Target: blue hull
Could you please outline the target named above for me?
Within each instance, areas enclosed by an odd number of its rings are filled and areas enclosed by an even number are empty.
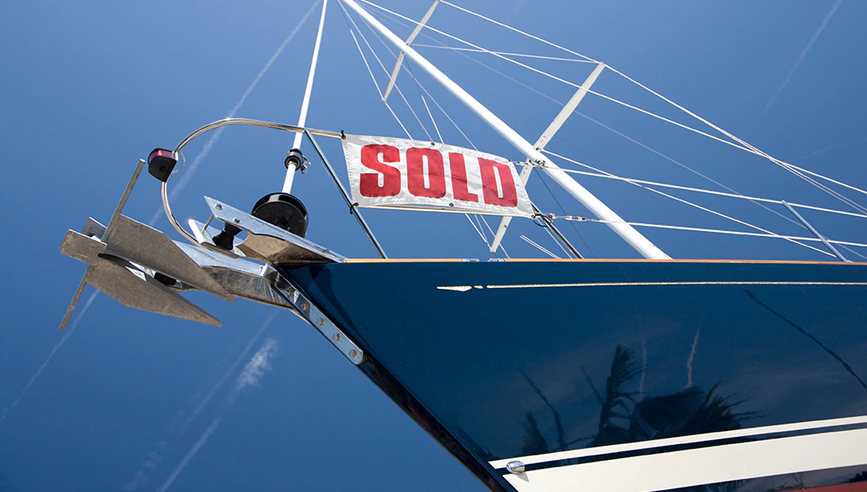
[[[523,487],[501,462],[521,457],[551,456],[527,467],[527,472],[609,459],[810,434],[822,431],[768,427],[867,416],[867,264],[649,261],[588,261],[476,262],[400,262],[378,261],[309,266],[284,270],[328,316],[365,351],[367,359],[360,369],[494,491]],[[700,486],[735,490],[751,482],[750,490],[770,490],[792,481],[769,471],[762,486],[757,476]],[[820,486],[843,483],[867,471],[867,461],[856,460],[818,478]],[[718,438],[649,449],[637,443],[708,434]],[[751,436],[730,432],[750,428],[769,429]],[[581,449],[615,450],[595,457]],[[867,425],[854,420],[842,429],[859,429]]]

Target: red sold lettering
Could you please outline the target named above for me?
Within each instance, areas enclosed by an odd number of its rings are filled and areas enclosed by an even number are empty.
[[[446,192],[443,158],[441,153],[435,149],[425,148],[409,148],[406,153],[407,165],[408,189],[411,194],[417,197],[441,198],[445,196]],[[427,173],[425,173],[425,159],[427,163]],[[429,185],[425,185],[425,176]]]
[[[397,147],[386,145],[371,144],[364,146],[361,150],[361,164],[366,167],[379,173],[360,173],[359,191],[363,197],[380,197],[395,196],[400,193],[401,185],[400,170],[385,163],[395,163],[400,161],[400,152]],[[382,175],[382,185],[378,184]]]
[[[478,202],[478,195],[469,192],[468,187],[466,168],[463,154],[457,153],[449,153],[449,162],[452,180],[452,186],[455,199],[470,202]]]
[[[518,202],[517,197],[517,191],[512,174],[508,165],[479,157],[479,162],[482,180],[484,200],[486,204],[509,207],[516,207]],[[498,180],[502,191],[502,197],[498,188]]]

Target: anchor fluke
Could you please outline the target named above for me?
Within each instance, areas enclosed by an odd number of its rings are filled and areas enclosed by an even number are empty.
[[[81,233],[71,230],[67,231],[59,252],[88,264],[87,270],[77,289],[60,325],[61,331],[65,328],[86,285],[89,284],[126,306],[179,318],[220,326],[221,322],[180,295],[178,291],[193,288],[200,289],[230,301],[235,301],[231,294],[162,232],[122,215],[122,211],[145,163],[140,159],[107,227],[92,218],[88,219]],[[172,153],[160,152],[156,149],[149,158],[149,170],[165,172],[168,177],[173,167],[164,159],[175,159]]]
[[[166,278],[170,277],[186,284],[230,300],[234,300],[229,293],[175,244],[160,232],[120,214],[116,219],[107,243],[97,236],[88,236],[69,229],[64,239],[59,252],[88,264],[88,268],[61,324],[61,331],[67,324],[85,284],[89,284],[126,306],[179,318],[220,326],[220,321],[181,296],[166,285]],[[89,218],[90,231],[99,230],[101,224]]]
[[[88,268],[84,281],[126,306],[146,311],[221,327],[221,322],[156,279],[125,260],[117,258],[108,258]]]

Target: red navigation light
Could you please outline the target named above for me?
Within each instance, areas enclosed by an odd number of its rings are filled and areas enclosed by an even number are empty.
[[[168,178],[171,174],[174,168],[177,163],[177,159],[172,151],[164,149],[157,148],[150,153],[148,159],[148,172],[162,182],[166,182]]]

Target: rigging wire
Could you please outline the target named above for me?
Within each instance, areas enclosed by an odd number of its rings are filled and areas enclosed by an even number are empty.
[[[437,55],[434,56],[444,61],[492,93],[520,111],[538,123],[542,124],[536,117],[490,87],[464,71],[447,61]],[[458,54],[475,62],[490,70],[491,70],[506,78],[515,82],[524,87],[529,89],[546,98],[558,104],[562,107],[563,104],[547,95],[501,72],[463,53],[458,52]],[[655,200],[687,220],[695,224],[695,222],[687,217],[678,210],[670,206],[652,194]],[[543,183],[551,196],[553,197],[560,207],[561,211],[565,214],[565,210],[548,185],[543,178]],[[719,240],[725,245],[729,247],[742,256],[746,258],[746,255],[738,249],[721,238],[716,238]],[[571,223],[572,227],[579,236],[584,244],[586,245],[592,254],[592,249],[590,249],[585,239],[573,222]],[[443,44],[440,41],[425,34],[421,34],[425,37],[441,44]],[[569,139],[565,139],[570,143],[580,149],[580,147]],[[802,227],[803,227],[800,223],[792,220],[792,222]],[[612,131],[614,130],[602,125],[604,127]],[[804,245],[805,247],[812,248],[812,247]],[[640,186],[641,188],[645,188],[644,186]],[[649,192],[653,190],[645,190]],[[600,160],[597,157],[596,160]],[[787,218],[779,214],[782,217]]]
[[[732,192],[737,195],[741,194],[709,177],[670,157],[630,137],[609,127],[582,113],[575,111],[575,112],[591,121],[648,150],[688,170],[715,184]],[[642,109],[617,100],[591,90],[587,91],[634,109],[665,120],[677,125],[695,131],[711,138],[722,142],[731,145],[731,142],[726,141],[714,136],[686,126],[672,120],[667,119],[646,111]],[[701,207],[688,201],[677,198],[655,190],[650,189],[648,190],[704,210],[736,221],[738,220],[704,207]],[[551,75],[527,65],[499,56],[500,57],[524,67],[578,88],[582,87],[579,85]],[[489,50],[479,47],[461,39],[438,30],[429,26],[425,26],[437,33],[475,47],[482,52],[494,54]],[[758,202],[753,202],[758,206],[798,226],[803,228],[804,226],[798,222]],[[473,78],[484,87],[505,100],[532,118],[528,113],[484,84]],[[472,60],[507,78],[516,82],[525,87],[529,87],[522,83],[476,60],[469,58]],[[410,19],[383,8],[378,7],[383,11],[404,19],[410,22],[415,22]],[[537,90],[530,88],[535,92],[552,100],[560,104],[560,103]],[[806,245],[800,245],[825,253],[823,250]],[[743,221],[738,221],[748,226],[757,227]],[[727,245],[733,248],[741,254],[743,254],[736,248],[722,241]],[[366,0],[362,0],[371,5],[379,7]],[[745,147],[741,150],[748,150]],[[741,148],[736,145],[735,147]],[[549,187],[549,193],[551,192]]]
[[[486,246],[490,247],[490,245],[486,237],[483,233],[476,225],[473,221],[469,214],[463,214],[468,220],[472,226],[474,230],[478,233],[480,237],[486,245]]]
[[[731,192],[736,195],[745,196],[739,192],[723,184],[667,155],[650,147],[645,144],[622,133],[582,113],[576,110],[575,113],[643,148],[661,157],[718,186]],[[758,206],[800,227],[805,227],[798,222],[757,202],[753,202]]]
[[[559,242],[546,223],[544,229],[552,240],[558,245],[563,252],[566,258],[573,258],[572,254],[570,253],[560,241]]]
[[[431,111],[422,93],[424,91],[474,149],[478,150],[469,138],[421,83],[420,83],[405,62],[402,66],[409,73],[419,89],[419,95],[425,107],[441,143],[444,141]],[[339,2],[344,15],[344,19],[350,21],[387,76],[391,77],[388,71],[369,43],[364,35],[341,3]],[[429,140],[433,140],[430,134],[399,87],[395,80],[394,87],[398,92],[406,105],[424,131]],[[379,93],[381,99],[383,99],[383,94],[356,38],[351,28],[350,32]],[[489,249],[490,244],[484,234],[480,222],[478,228],[473,223],[468,214],[464,214],[469,220]],[[410,133],[387,102],[383,101],[409,138],[414,139]],[[365,21],[365,25],[370,29],[392,56],[397,60],[397,56],[374,30]],[[490,231],[491,229],[485,218],[475,213],[477,222],[480,218]],[[510,257],[504,248],[501,248],[505,256]]]
[[[778,159],[737,137],[698,115],[642,84],[613,68],[609,67],[615,73],[659,98],[730,138],[735,141],[748,148],[754,153],[767,159],[810,183],[834,197],[867,214],[867,209],[837,192],[805,176],[804,173],[810,174],[867,195],[867,191],[848,185]]]
[[[736,141],[740,146],[693,128],[687,126],[672,120],[665,118],[629,104],[591,90],[587,91],[609,100],[649,115],[663,120],[689,130],[694,131],[708,137],[726,144],[731,145],[742,150],[748,151],[764,157],[792,172],[803,179],[804,179],[842,201],[859,210],[861,210],[867,213],[867,209],[865,209],[856,203],[850,200],[846,197],[806,176],[787,166],[783,162],[773,158],[769,155],[732,135],[691,112],[653,91],[621,73],[621,72],[614,70],[613,71],[626,78],[630,81],[638,85],[644,89],[661,98],[670,104],[686,112],[695,118],[727,136],[728,137]],[[546,76],[567,84],[580,89],[582,87],[579,85],[549,74],[543,71],[517,61],[508,58],[502,55],[483,48],[428,26],[424,26],[437,33],[468,45],[474,47],[478,52],[482,52],[494,55],[505,60]],[[698,205],[683,199],[678,198],[656,190],[648,188],[648,190],[661,195],[700,209],[710,213],[712,213],[722,217],[756,229],[764,232],[772,237],[781,237],[785,238],[788,237],[792,238],[792,236],[782,236],[766,230],[752,224],[734,218],[716,211]],[[587,118],[629,140],[671,161],[676,164],[681,166],[716,184],[733,192],[733,195],[741,198],[750,199],[750,197],[746,197],[702,174],[675,160],[621,133],[614,130],[607,126],[580,113],[583,117]],[[360,0],[365,3],[377,8],[387,13],[418,25],[418,22],[379,6],[367,0]],[[484,17],[485,16],[479,16],[485,19],[508,28],[544,42],[541,38],[537,38],[505,25]],[[756,201],[753,202],[758,205],[793,223],[798,223],[791,219],[762,205]],[[820,252],[824,254],[829,254],[822,250],[806,245],[798,243],[796,240],[792,240],[797,244]],[[625,180],[637,186],[645,187],[635,181]],[[565,50],[582,57],[584,56],[570,50]],[[479,82],[479,83],[499,96],[497,93]],[[819,177],[825,178],[826,177],[810,172],[810,174],[814,174]],[[444,2],[451,6],[458,7],[448,2]],[[422,95],[422,99],[427,108],[427,105]],[[413,76],[417,84],[420,82]],[[537,91],[533,91],[543,96],[545,95],[540,93]],[[863,191],[856,188],[851,187],[858,191]],[[545,42],[548,44],[555,46],[554,44]],[[454,51],[461,51],[459,48]],[[461,8],[457,7],[461,10],[467,10]],[[690,228],[697,230],[700,228]],[[791,166],[798,169],[797,166]],[[798,224],[799,226],[803,227],[802,225]],[[559,48],[563,49],[565,48],[559,47]],[[474,77],[473,80],[477,80]],[[548,97],[548,98],[553,100],[552,98]],[[490,230],[490,226],[488,226],[489,230]],[[493,234],[493,230],[490,231]],[[381,42],[385,43],[380,39]],[[429,108],[428,111],[430,113]]]
[[[867,260],[867,256],[864,255],[844,245],[840,245],[840,246],[848,251],[853,254],[865,260]]]
[[[489,91],[517,109],[535,121],[541,124],[541,122],[530,113],[514,103],[509,99],[503,96],[493,89],[469,74],[447,61],[437,55],[434,56],[444,61],[468,77],[476,82]],[[551,97],[499,71],[463,53],[458,53],[462,56],[489,69],[510,80],[558,104],[562,107],[563,104]],[[670,209],[685,219],[695,223],[678,210],[670,206],[657,198],[653,198],[666,207]],[[549,193],[555,200],[558,204],[562,212],[565,214],[565,210],[548,185],[543,179],[543,183]],[[732,249],[743,257],[747,256],[737,248],[720,238],[716,238],[719,240],[725,245]],[[585,239],[573,222],[571,223],[572,227],[584,243],[592,253],[592,250],[587,243]],[[804,227],[800,223],[790,219],[770,209],[768,210],[801,227]],[[583,151],[583,149],[568,138],[562,137],[569,143]],[[709,178],[701,174],[696,172],[699,175],[721,186],[724,186]],[[440,41],[423,34],[427,38],[441,43]],[[656,152],[664,156],[664,155],[646,146],[643,146],[650,150]],[[605,128],[614,131],[614,130],[597,122],[599,124]],[[678,163],[678,164],[691,170],[688,166]],[[592,157],[601,163],[598,158],[591,156]],[[627,137],[615,131],[622,136]],[[677,162],[670,158],[671,161]],[[640,186],[642,188],[646,187]]]
[[[765,200],[748,197],[702,173],[664,154],[576,110],[575,113],[616,134],[703,178],[719,186],[732,192],[732,194],[727,194],[715,192],[708,190],[705,192],[727,196],[742,198],[757,202],[762,201],[779,204],[783,202],[776,200]],[[485,67],[527,88],[532,90],[538,94],[562,105],[561,103],[543,93],[504,74],[476,60],[469,58]],[[755,204],[774,214],[800,227],[805,228],[802,224],[778,212],[758,203]],[[867,217],[861,214],[854,214],[842,211],[834,211],[832,212],[860,217]],[[811,208],[817,210],[827,211],[831,212],[833,210],[816,207],[798,205],[804,208]],[[544,151],[560,158],[566,158],[552,152]],[[532,117],[531,115],[519,107],[513,104],[518,109]],[[485,87],[496,94],[497,93],[485,85]],[[624,179],[627,181],[640,181]],[[694,189],[690,191],[699,191]]]
[[[351,22],[369,50],[384,71],[388,73],[375,51],[370,45],[366,38],[358,26],[348,13],[342,3],[338,1],[344,14],[344,18]],[[370,74],[373,79],[381,99],[383,98],[383,94],[363,53],[351,28],[350,32],[359,49],[359,52],[364,60]],[[410,110],[424,130],[426,134],[428,132],[416,114],[396,83],[395,88]],[[385,101],[383,101],[405,132],[408,138],[413,139],[410,133],[389,104]]]
[[[423,93],[421,84],[413,74],[412,78],[418,90],[421,99],[427,112],[429,117],[438,137],[440,143],[444,144],[445,143],[441,133],[433,115],[428,105]],[[407,71],[412,75],[411,67],[408,67],[410,60],[405,60],[407,61],[401,65],[406,67]]]
[[[409,59],[406,63],[402,64],[402,68],[407,71],[416,84],[419,89],[419,94],[429,115],[438,135],[439,135],[441,143],[444,143],[441,135],[421,90],[423,86],[419,80],[414,75],[409,67]],[[397,60],[398,57],[377,33],[371,29],[371,30],[390,54]],[[485,217],[479,214],[475,214],[476,219],[477,221],[481,220],[494,236],[494,234]],[[421,124],[420,120],[406,98],[404,97],[404,101],[410,109],[410,110],[419,122]],[[437,104],[437,105],[449,119],[454,123],[452,119],[447,114],[443,108]],[[394,86],[403,98],[403,96],[395,80]],[[432,140],[423,124],[422,126],[429,139]],[[489,249],[490,245],[483,234],[483,238]],[[380,64],[387,75],[388,72],[380,61]],[[503,252],[508,258],[508,255],[503,247]],[[426,89],[423,91],[430,95]],[[458,129],[463,134],[459,127],[455,124]],[[433,95],[429,97],[433,99]],[[479,226],[481,229],[481,222]],[[368,27],[370,29],[369,24]]]
[[[408,68],[403,66],[410,62],[410,60],[406,60],[402,67],[416,82],[423,92],[428,95],[434,103],[443,114],[447,118],[473,149],[478,150],[476,146],[472,141],[460,127],[451,117],[445,109],[440,105],[436,99],[417,79],[413,72]],[[379,20],[389,24],[392,24],[391,19],[387,18],[379,17]],[[408,26],[404,23],[400,23],[404,27]],[[423,34],[423,36],[428,37],[427,35]]]
[[[757,152],[753,152],[748,148],[726,140],[708,133],[651,112],[604,94],[589,89],[585,89],[589,93],[603,98],[620,105],[674,125],[739,149],[759,155],[762,155]],[[567,85],[577,88],[582,88],[582,86],[539,69],[508,57],[470,42],[463,39],[427,25],[423,26],[436,33],[472,47],[487,54],[490,54],[496,57]],[[419,22],[385,8],[366,0],[359,0],[385,12],[413,23],[417,24]]]
[[[419,124],[426,135],[428,140],[429,141],[433,140],[429,132],[412,106],[401,90],[395,80],[394,87],[400,96],[413,116]],[[359,29],[359,34],[367,45],[373,55],[386,75],[390,77],[390,74],[376,53],[367,41],[363,33]],[[367,27],[377,38],[384,47],[396,58],[396,56],[376,31],[370,27],[366,20],[362,18],[362,19]]]
[[[719,229],[702,228],[698,228],[683,226],[649,223],[635,222],[624,222],[636,227],[658,228],[696,232],[707,232],[721,234],[756,237],[760,237],[798,241],[821,242],[821,239],[813,237],[806,237],[782,235],[771,233],[760,233]],[[560,216],[549,214],[548,217],[552,219],[562,219],[572,221],[600,223],[608,224],[613,221],[588,218],[577,216]],[[867,244],[854,242],[825,239],[830,243],[837,245],[844,245],[867,248]],[[822,251],[828,255],[833,256],[832,254]]]
[[[765,158],[777,165],[801,178],[835,198],[862,212],[867,213],[866,209],[856,202],[806,176],[808,174],[866,195],[867,191],[778,159],[750,144],[693,112],[669,99],[612,67],[608,66],[610,70],[676,108],[726,136],[742,146],[734,146],[743,149]],[[574,55],[590,60],[590,58],[564,47],[525,32],[464,8],[444,0],[443,3],[454,8],[548,45]],[[371,3],[366,0],[361,0],[367,3]]]
[[[589,172],[566,168],[562,169],[568,173],[578,174],[588,176],[661,187],[731,198],[775,204],[782,204],[782,200],[778,200],[717,191],[646,180],[624,177],[605,172],[587,164],[569,158],[551,151],[543,150],[544,153],[549,154],[560,159],[597,171],[598,172]],[[794,203],[789,203],[792,207],[825,212],[860,218],[867,218],[867,215],[839,210]]]
[[[434,118],[429,108],[422,92],[423,85],[413,73],[410,64],[410,60],[406,60],[402,65],[402,68],[407,71],[419,89],[419,94],[440,139],[441,144],[444,142],[437,126]],[[482,221],[489,230],[491,230],[492,236],[494,234],[485,217],[480,214],[474,214],[477,221]],[[439,104],[437,105],[440,109],[463,135],[463,132]],[[391,54],[397,59],[397,55],[387,47],[380,37],[380,40],[386,47]],[[486,245],[490,250],[490,244],[483,235]],[[435,98],[424,88],[424,92],[430,95],[431,99]],[[508,258],[508,255],[503,247],[503,252]],[[481,223],[479,223],[479,227],[481,227]],[[467,138],[468,142],[469,138]]]
[[[415,82],[420,89],[420,95],[424,104],[429,114],[438,134],[439,134],[438,128],[423,95],[421,94],[421,90],[428,94],[437,106],[456,128],[467,140],[474,149],[478,150],[472,142],[442,107],[437,103],[435,99],[430,93],[412,72],[411,68],[407,67],[408,63],[403,63],[402,67],[410,76]],[[481,228],[481,222],[485,225],[494,237],[496,235],[484,216],[480,214],[474,214],[479,227],[483,231]],[[398,57],[388,46],[374,30],[377,37],[395,59]],[[484,235],[482,237],[489,249],[490,245]],[[509,256],[505,249],[501,247],[504,254],[507,258]],[[399,90],[395,82],[395,88]],[[384,66],[383,69],[388,73]],[[409,105],[405,98],[405,102]],[[442,143],[442,138],[440,134],[441,141]],[[382,66],[381,61],[380,64]]]
[[[364,63],[379,94],[381,100],[383,95],[382,91],[379,86],[363,51],[352,29],[349,25],[351,19],[342,3],[338,1],[338,5],[340,6],[349,31],[357,47],[358,51],[362,58]],[[388,103],[384,102],[385,105],[402,129],[408,138],[412,138],[409,132],[405,126]]]
[[[783,236],[745,221],[733,217],[703,206],[694,203],[689,201],[640,184],[632,181],[627,180],[625,181],[636,186],[642,187],[649,191],[690,206],[737,223],[763,232],[775,236]],[[824,254],[831,255],[821,249],[808,245],[802,244],[795,240],[791,240],[791,242]],[[557,156],[571,162],[589,167],[586,165],[562,156]],[[592,167],[591,168],[604,174],[609,174]]]
[[[466,76],[510,105],[514,107],[538,123],[542,124],[536,117],[490,87],[443,58],[435,54],[438,59],[442,60]],[[564,105],[559,101],[518,80],[491,67],[486,64],[463,53],[457,52],[462,56],[516,83],[557,104],[562,108]],[[644,147],[692,171],[692,169],[685,165],[651,148],[641,144],[595,120],[586,116],[579,112],[574,111],[607,129]],[[670,209],[690,222],[694,222],[676,209],[671,207],[667,204],[657,198],[656,200],[664,206]],[[768,209],[771,212],[801,227],[805,226],[775,211]],[[718,238],[723,244],[729,247],[742,256],[747,257],[742,252],[730,244],[720,238]],[[694,172],[714,183],[736,193],[735,190],[726,187],[706,176],[694,171]],[[586,245],[586,241],[573,223],[572,227]],[[562,137],[569,143],[583,151],[583,149],[568,138]],[[442,42],[423,33],[423,36],[445,46]],[[549,193],[554,196],[552,192],[545,182]],[[432,31],[439,32],[436,29],[430,28]],[[565,213],[565,209],[560,205],[562,211]],[[397,14],[391,14],[401,17],[406,18]],[[386,9],[382,9],[386,12],[391,12]],[[410,18],[406,20],[413,22]],[[598,161],[600,159],[593,157]]]
[[[579,53],[561,47],[542,38],[530,34],[492,19],[459,6],[445,0],[441,0],[442,3],[456,9],[480,18],[500,26],[554,47],[568,52],[573,55],[578,56],[588,61],[588,62],[599,63],[598,61]],[[361,0],[368,4],[367,0]]]
[[[533,246],[544,253],[555,259],[561,259],[560,257],[533,241],[525,235],[522,234],[518,237],[523,240],[532,246]]]
[[[572,58],[555,57],[549,56],[520,53],[493,51],[490,52],[501,55],[548,60],[553,61],[562,61],[566,62],[595,64],[595,61],[584,60],[580,60]],[[413,46],[417,47],[437,49],[446,49],[456,51],[487,53],[487,51],[482,49],[455,47],[442,45],[413,44]]]
[[[551,196],[555,201],[563,213],[566,214],[565,209],[558,199],[549,186],[545,177],[543,173],[538,173],[540,176],[540,180],[543,184]],[[577,228],[574,223],[575,222],[570,222],[573,228],[578,235],[582,242],[589,251],[592,257],[596,257],[595,253],[589,245],[584,237]]]

